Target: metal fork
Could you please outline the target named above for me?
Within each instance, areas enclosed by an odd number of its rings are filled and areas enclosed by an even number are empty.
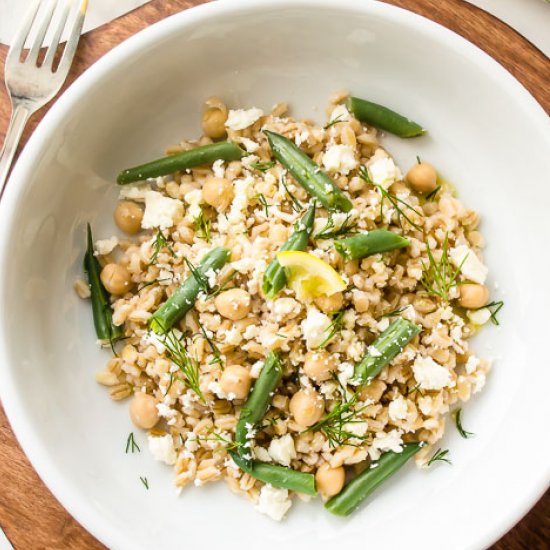
[[[88,0],[81,0],[78,13],[74,19],[62,56],[54,72],[53,65],[59,43],[73,4],[74,0],[35,0],[25,17],[23,24],[16,35],[7,55],[5,66],[5,82],[12,105],[12,113],[3,148],[0,154],[0,199],[4,190],[11,165],[24,128],[31,115],[46,104],[58,93],[68,74],[79,40],[87,8]],[[43,42],[59,4],[64,4],[49,47],[46,52],[43,63],[38,67],[38,59]],[[21,61],[24,45],[36,20],[38,26],[36,36],[25,59]],[[47,3],[43,16],[37,22],[39,9]]]

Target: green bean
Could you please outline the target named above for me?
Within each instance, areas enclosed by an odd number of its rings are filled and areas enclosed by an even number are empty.
[[[275,157],[292,175],[296,180],[309,194],[318,199],[323,206],[330,210],[336,210],[347,212],[352,209],[352,203],[327,174],[323,172],[317,164],[290,140],[283,136],[274,132],[264,130]]]
[[[409,246],[410,242],[405,238],[385,229],[377,229],[334,241],[334,245],[339,254],[343,256],[346,260],[352,260],[364,258],[371,255]]]
[[[239,468],[253,477],[259,480],[277,487],[284,488],[300,493],[312,496],[316,496],[315,478],[313,474],[298,471],[285,467],[255,461],[249,464],[241,457],[236,452],[230,451],[230,455]]]
[[[218,247],[213,249],[205,255],[200,263],[184,281],[181,285],[159,309],[152,316],[150,322],[150,327],[156,334],[163,334],[171,328],[177,322],[184,317],[187,312],[192,309],[200,291],[208,291],[207,273],[211,270],[217,271],[223,267],[229,259],[231,255],[231,250],[223,247]]]
[[[384,130],[403,138],[408,138],[422,135],[427,132],[423,127],[411,120],[381,105],[362,99],[355,97],[349,97],[347,104],[348,108],[356,118],[370,125]]]
[[[307,245],[314,226],[315,212],[316,207],[314,202],[301,219],[295,226],[293,234],[288,239],[282,246],[280,251],[291,250],[304,251]],[[268,299],[272,299],[286,284],[287,280],[284,268],[280,264],[276,256],[275,256],[266,270],[263,279],[262,288],[265,295]]]
[[[238,446],[240,456],[250,465],[250,459],[245,459],[243,456],[250,453],[249,431],[253,429],[263,418],[270,404],[272,395],[274,391],[277,387],[282,377],[282,368],[279,357],[276,352],[270,351],[266,358],[265,362],[259,377],[240,412],[239,420],[236,427],[236,433],[235,440]]]
[[[246,154],[239,146],[232,142],[224,141],[202,146],[186,151],[149,162],[145,164],[127,169],[120,172],[117,178],[117,183],[122,185],[146,179],[172,174],[176,172],[204,164],[211,164],[216,160],[222,159],[228,161],[237,160]]]
[[[391,362],[420,331],[420,327],[400,317],[384,331],[373,343],[361,361],[355,366],[354,375],[354,380],[358,385],[368,384],[378,375],[385,366]]]
[[[384,481],[390,477],[397,471],[415,454],[426,444],[422,442],[414,442],[404,444],[401,453],[396,453],[392,451],[384,453],[378,461],[374,462],[365,470],[345,486],[343,490],[337,495],[328,500],[325,505],[326,509],[336,515],[343,516],[347,516],[357,509],[361,502],[366,498]]]
[[[101,267],[94,253],[93,240],[90,224],[87,224],[87,247],[84,259],[84,271],[86,272],[91,292],[91,297],[93,317],[96,334],[99,340],[103,343],[113,343],[122,337],[122,328],[112,323],[112,310],[109,299],[109,295],[102,283],[100,277]]]

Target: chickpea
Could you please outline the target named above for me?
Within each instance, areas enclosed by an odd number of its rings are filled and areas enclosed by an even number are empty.
[[[104,266],[100,275],[101,281],[108,293],[115,295],[121,295],[127,292],[130,288],[132,283],[130,274],[126,267],[117,264],[111,263]]]
[[[311,351],[306,354],[303,369],[306,375],[315,381],[318,382],[324,381],[329,379],[334,366],[330,361],[330,354],[325,351]]]
[[[318,469],[315,475],[316,485],[322,496],[326,498],[339,494],[344,486],[345,480],[345,469],[341,466],[332,469],[328,463],[323,463]]]
[[[123,201],[118,204],[114,212],[114,219],[117,226],[126,233],[132,235],[137,234],[141,229],[141,224],[144,212],[142,208],[137,204],[129,201]]]
[[[221,388],[225,393],[230,394],[230,393],[234,394],[236,399],[243,399],[247,397],[250,389],[252,379],[248,370],[240,365],[233,365],[226,367],[221,376],[220,383]]]
[[[325,407],[324,400],[316,391],[312,389],[301,390],[292,396],[289,405],[289,409],[295,420],[300,426],[307,427],[311,426],[320,420],[323,415]]]
[[[463,284],[459,286],[459,291],[460,295],[458,301],[461,306],[468,309],[475,309],[483,307],[488,303],[489,297],[489,290],[485,285],[469,283],[467,284]]]
[[[342,292],[337,292],[329,296],[324,295],[319,297],[315,299],[315,303],[319,308],[322,311],[326,313],[332,313],[338,311],[342,308],[344,298]]]
[[[226,133],[225,123],[227,119],[227,110],[216,107],[212,108],[208,108],[202,115],[202,128],[205,135],[211,138],[216,139],[223,137]]]
[[[434,190],[437,186],[437,174],[435,168],[429,163],[421,162],[414,165],[408,172],[406,176],[406,179],[410,186],[416,191],[422,193],[428,193]]]
[[[233,185],[228,179],[211,176],[204,181],[202,192],[204,201],[208,204],[221,211],[225,211],[232,201],[234,196]]]
[[[154,427],[159,420],[159,414],[156,406],[157,402],[153,396],[142,392],[136,392],[129,406],[129,411],[130,417],[135,426],[142,429],[150,429]]]
[[[235,321],[243,319],[251,310],[251,298],[248,292],[239,288],[231,289],[221,293],[215,298],[215,306],[219,313],[228,319]]]

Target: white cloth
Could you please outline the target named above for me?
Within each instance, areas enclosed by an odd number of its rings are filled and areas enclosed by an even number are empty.
[[[86,32],[102,25],[148,2],[150,0],[89,0],[89,2],[83,31]],[[29,7],[35,0],[0,0],[0,43],[9,45],[16,31],[19,27]],[[75,10],[82,0],[72,0]],[[50,38],[50,32],[46,36],[45,45],[49,44]],[[55,25],[56,17],[59,13],[54,16],[53,25]],[[47,6],[49,2],[42,2]]]
[[[548,57],[550,57],[550,2],[547,0],[466,0],[483,9],[505,22],[530,41],[544,53]]]
[[[0,529],[0,549],[5,550],[13,550],[13,546],[12,546],[7,538],[1,528]]]

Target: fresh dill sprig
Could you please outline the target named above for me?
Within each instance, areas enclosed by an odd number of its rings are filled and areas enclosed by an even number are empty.
[[[264,210],[266,218],[270,217],[269,216],[269,207],[273,205],[268,204],[267,200],[264,194],[263,193],[259,193],[256,198],[257,198],[259,203],[260,203]]]
[[[173,384],[174,380],[174,374],[175,373],[171,372],[169,374],[169,383],[164,393],[164,396],[168,395],[169,392]]]
[[[381,316],[381,318],[389,318],[398,316],[401,313],[406,310],[409,306],[405,306],[397,309],[395,309]]]
[[[424,394],[422,390],[420,388],[420,383],[418,383],[418,384],[409,390],[410,389],[407,389],[405,395],[406,397],[413,394],[413,393],[417,392],[422,396],[424,396]]]
[[[463,259],[459,266],[454,270],[451,264],[448,253],[448,234],[446,234],[442,247],[442,251],[440,260],[436,261],[428,241],[426,243],[429,263],[427,266],[422,260],[423,268],[423,272],[420,281],[423,286],[429,295],[437,296],[445,302],[449,302],[449,290],[457,285],[457,278],[466,259],[467,259],[467,254]]]
[[[143,476],[144,477],[140,476],[140,480],[145,487],[147,491],[148,489],[149,491],[149,483],[147,477]]]
[[[224,437],[220,434],[212,430],[208,432],[208,437],[201,436],[197,437],[197,441],[218,441],[225,444],[223,449],[217,449],[217,451],[234,451],[240,449],[240,444],[235,441],[232,441]]]
[[[354,394],[349,400],[340,402],[323,418],[305,431],[319,431],[324,434],[332,448],[343,445],[358,446],[357,444],[350,441],[354,440],[365,441],[369,437],[366,435],[359,435],[353,432],[349,429],[349,425],[364,422],[358,419],[359,414],[367,407],[365,406],[355,409],[358,398],[358,394]]]
[[[283,420],[284,418],[282,414],[277,414],[270,417],[264,417],[261,426],[263,428],[271,426],[275,426],[277,424],[279,420]]]
[[[172,330],[165,333],[161,341],[168,351],[168,357],[179,369],[183,373],[184,378],[178,378],[184,385],[196,394],[203,403],[207,402],[200,388],[200,374],[198,362],[190,356],[183,342],[183,333],[180,340],[173,330]]]
[[[332,212],[330,212],[327,222],[320,232],[315,235],[313,239],[322,240],[331,239],[356,233],[357,222],[351,222],[351,215],[348,213],[342,224],[337,228],[335,230],[335,224]]]
[[[439,448],[430,459],[427,463],[427,466],[431,466],[434,462],[438,461],[445,462],[449,464],[452,464],[451,460],[447,457],[449,450],[447,449],[443,450]]]
[[[438,185],[436,188],[425,196],[426,201],[429,201],[435,197],[440,190],[441,189],[441,185]]]
[[[254,162],[249,165],[252,168],[259,171],[264,172],[275,166],[276,162],[274,161],[266,161],[264,162]]]
[[[459,408],[453,412],[452,416],[454,420],[458,431],[461,436],[462,437],[466,439],[476,435],[472,432],[467,431],[463,428],[462,424],[462,420],[461,416],[462,414],[462,410],[463,409]]]
[[[153,253],[149,261],[149,265],[155,264],[161,251],[166,248],[172,257],[175,257],[175,253],[167,239],[161,229],[159,228],[153,242]]]
[[[419,211],[402,199],[391,193],[381,185],[374,182],[371,178],[366,167],[362,166],[359,170],[358,174],[361,179],[377,188],[381,195],[380,208],[380,216],[383,221],[383,209],[384,199],[388,200],[396,211],[399,224],[403,229],[402,218],[406,220],[409,224],[417,230],[422,232],[422,228],[411,219],[404,210],[410,210],[422,218],[422,214]]]
[[[214,357],[210,363],[211,364],[215,364],[215,363],[219,364],[223,367],[223,361],[220,350],[212,337],[210,337],[207,330],[198,318],[197,321],[202,336],[207,343],[211,350]]]
[[[199,214],[194,220],[194,226],[196,235],[200,238],[204,240],[209,244],[211,240],[211,220],[205,218],[203,211],[201,207]]]
[[[211,291],[210,285],[209,285],[207,277],[204,276],[192,263],[192,262],[185,257],[184,260],[191,273],[198,285],[201,291],[207,296]]]
[[[500,300],[501,301],[495,301],[491,302],[482,308],[478,308],[480,309],[488,308],[491,314],[490,319],[493,324],[498,326],[500,323],[497,318],[497,315],[500,311],[504,305],[504,301]]]
[[[140,452],[140,448],[136,442],[134,438],[134,436],[133,432],[130,432],[129,436],[128,436],[126,444],[125,452],[127,455],[129,451],[132,453],[137,452],[135,451]]]
[[[224,280],[222,284],[219,284],[209,291],[208,296],[213,298],[222,292],[231,288],[236,288],[234,287],[228,287],[232,280],[237,276],[238,272],[233,270],[228,277]]]
[[[170,280],[169,278],[164,278],[162,279],[155,279],[151,281],[142,282],[138,287],[137,291],[139,292],[144,289],[155,284],[158,284],[162,282]]]
[[[287,185],[285,176],[283,174],[280,180],[281,184],[285,190],[285,191],[289,198],[293,210],[298,213],[304,209],[302,204],[289,189]]]
[[[347,119],[344,119],[343,116],[345,115],[341,114],[339,115],[327,123],[323,128],[324,130],[328,129],[334,125],[341,122],[347,122]]]
[[[318,349],[324,349],[336,334],[342,330],[343,326],[343,318],[346,310],[340,310],[334,314],[334,316],[330,324],[325,331],[328,333],[326,337],[318,347]]]
[[[276,336],[286,339],[288,339],[288,336],[285,335],[280,333],[275,333]]]

